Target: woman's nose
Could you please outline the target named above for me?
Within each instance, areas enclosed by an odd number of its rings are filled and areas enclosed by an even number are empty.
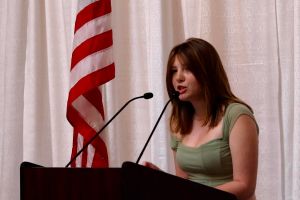
[[[180,82],[184,81],[184,76],[183,72],[179,71],[176,73],[176,81]]]

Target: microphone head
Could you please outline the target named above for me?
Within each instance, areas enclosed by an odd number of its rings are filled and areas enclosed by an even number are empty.
[[[149,92],[147,94],[146,92],[143,96],[144,99],[149,99],[153,97],[153,93]]]
[[[171,98],[174,99],[178,99],[178,98],[180,94],[178,91],[173,91],[171,95]]]

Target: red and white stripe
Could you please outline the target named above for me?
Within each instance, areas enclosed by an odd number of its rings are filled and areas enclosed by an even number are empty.
[[[112,48],[113,42],[112,38],[111,17],[111,5],[110,0],[79,0],[74,32],[73,49],[70,76],[70,88],[67,106],[67,117],[69,121],[74,128],[72,157],[97,133],[104,123],[104,113],[102,101],[101,85],[114,78],[115,74],[115,69],[113,59],[113,52]],[[97,137],[88,148],[70,165],[73,167],[108,167],[108,159],[106,147],[101,137]]]

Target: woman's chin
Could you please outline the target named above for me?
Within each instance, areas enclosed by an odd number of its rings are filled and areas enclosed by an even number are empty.
[[[179,100],[182,101],[188,101],[187,97],[183,94],[180,94],[179,96]]]

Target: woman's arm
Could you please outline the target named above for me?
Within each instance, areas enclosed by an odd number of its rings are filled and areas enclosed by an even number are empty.
[[[258,160],[258,134],[256,124],[252,118],[246,115],[241,115],[237,120],[234,126],[231,131],[229,141],[231,151],[233,166],[233,181],[227,183],[216,187],[216,188],[235,194],[238,199],[247,199],[253,196],[255,191],[257,174]]]

